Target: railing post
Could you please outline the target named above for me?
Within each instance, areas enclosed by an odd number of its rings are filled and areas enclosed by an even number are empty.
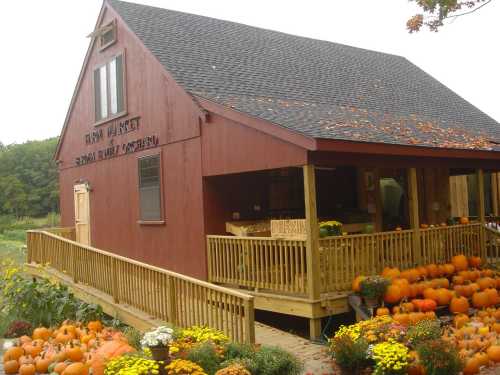
[[[414,261],[418,266],[422,266],[422,257],[421,238],[419,218],[418,186],[417,177],[417,173],[416,168],[408,168],[408,190],[409,206],[410,222],[410,226],[413,231],[412,241],[414,253]]]
[[[206,239],[207,259],[207,272],[208,280],[209,282],[213,282],[212,265],[213,260],[213,256],[212,251],[210,238],[207,237]]]
[[[308,295],[311,300],[319,300],[321,291],[320,253],[319,250],[319,230],[316,201],[316,193],[315,170],[313,165],[304,165],[303,169],[306,227],[306,248],[307,270]],[[321,332],[321,319],[313,318],[310,321],[310,335],[312,339],[320,338]]]
[[[119,296],[118,283],[119,271],[118,269],[119,267],[117,263],[117,259],[116,258],[112,258],[111,260],[112,264],[111,263],[112,273],[112,294],[114,303],[118,304],[119,302]]]
[[[245,330],[246,328],[245,342],[251,344],[255,344],[255,316],[254,303],[253,299],[248,299],[250,300],[245,300],[244,304],[245,308]]]
[[[71,245],[70,247],[69,245],[70,253],[70,257],[72,264],[73,283],[77,284],[79,280],[78,279],[77,273],[78,267],[79,262],[78,261],[77,253],[75,250],[75,246]]]
[[[33,233],[29,231],[28,230],[26,234],[27,238],[27,242],[26,240],[27,246],[27,255],[26,253],[27,258],[27,262],[29,265],[32,261],[33,257],[32,258],[33,246]]]
[[[484,179],[484,173],[483,169],[479,169],[476,171],[477,183],[477,192],[478,212],[478,216],[481,227],[479,232],[480,240],[480,248],[479,255],[484,258],[486,254],[486,248],[485,229],[484,229],[486,221],[485,216],[485,202]]]
[[[168,275],[167,276],[167,291],[168,295],[167,306],[167,313],[170,324],[171,323],[175,325],[177,324],[177,317],[176,300],[176,296],[174,280],[172,276]]]

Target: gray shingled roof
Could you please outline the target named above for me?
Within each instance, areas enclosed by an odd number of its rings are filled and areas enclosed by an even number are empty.
[[[314,138],[349,140],[438,147],[492,149],[500,152],[500,124],[446,87],[403,57],[263,29],[217,19],[115,0],[107,0],[150,51],[188,92]]]

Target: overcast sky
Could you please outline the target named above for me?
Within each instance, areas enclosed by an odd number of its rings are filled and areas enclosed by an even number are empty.
[[[474,14],[456,19],[436,34],[426,31],[410,36],[405,29],[405,21],[416,12],[416,8],[406,0],[310,0],[306,1],[258,0],[246,1],[224,0],[136,0],[141,3],[219,18],[303,36],[401,55],[406,57],[495,119],[500,122],[500,49],[499,36],[500,0],[496,0]],[[0,3],[0,38],[2,51],[0,59],[0,100],[2,112],[0,142],[6,144],[35,139],[42,139],[58,135],[62,127],[89,41],[86,36],[92,31],[102,3],[100,0],[65,0],[23,1],[5,0]]]

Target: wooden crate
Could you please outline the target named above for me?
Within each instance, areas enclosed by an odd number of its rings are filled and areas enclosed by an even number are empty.
[[[245,236],[254,237],[266,237],[270,236],[270,222],[266,220],[259,220],[255,221],[236,221],[226,222],[226,232],[230,233],[236,236],[240,236],[247,237]]]

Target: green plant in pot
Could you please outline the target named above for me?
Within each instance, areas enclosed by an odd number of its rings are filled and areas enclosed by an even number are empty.
[[[378,276],[370,276],[361,281],[360,286],[360,295],[364,298],[365,302],[368,307],[375,307],[386,292],[388,285],[389,287],[390,281],[384,277]]]
[[[337,236],[343,235],[342,234],[342,223],[335,221],[331,220],[333,221],[329,221],[321,222],[319,232],[320,230],[320,237]]]

